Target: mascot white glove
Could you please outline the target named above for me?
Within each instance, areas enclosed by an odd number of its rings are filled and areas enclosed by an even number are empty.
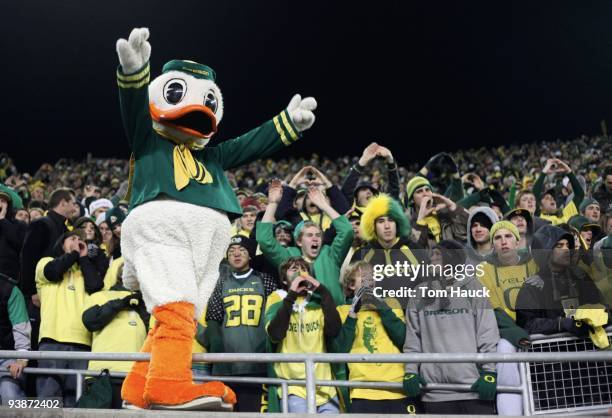
[[[131,74],[142,68],[149,60],[151,53],[151,46],[148,40],[149,36],[149,32],[148,28],[134,28],[131,32],[128,41],[122,38],[117,41],[116,48],[122,70],[124,74]]]
[[[313,112],[317,106],[317,102],[313,97],[309,97],[302,99],[300,95],[296,94],[291,100],[287,108],[287,111],[292,121],[300,133],[312,127],[315,121],[315,116]]]

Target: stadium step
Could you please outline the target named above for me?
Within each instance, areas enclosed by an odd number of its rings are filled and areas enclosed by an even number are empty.
[[[132,410],[71,409],[73,408],[57,409],[9,409],[5,407],[0,407],[0,417],[23,418],[109,418],[117,417],[136,418],[147,418],[151,417],[162,418],[178,417],[183,418],[238,418],[242,417],[257,418],[268,418],[272,416],[275,418],[316,418],[317,414],[265,414],[225,412],[200,412],[176,411],[144,410],[140,411]],[[326,415],[326,417],[334,418],[387,418],[394,415],[386,414],[338,414],[336,415]],[[416,417],[420,416],[430,418],[445,418],[466,417],[459,415],[413,415]],[[484,414],[482,417],[488,418]]]

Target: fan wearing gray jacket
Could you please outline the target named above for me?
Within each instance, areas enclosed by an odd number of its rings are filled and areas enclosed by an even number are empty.
[[[486,296],[486,289],[472,276],[462,276],[456,273],[453,277],[446,276],[436,277],[424,282],[417,290],[417,297],[410,299],[407,306],[406,337],[404,348],[404,353],[495,353],[497,344],[500,338],[495,316]],[[421,386],[430,383],[439,383],[468,384],[472,385],[472,392],[462,392],[450,390],[429,390],[421,396],[426,413],[443,414],[493,414],[497,380],[495,363],[478,364],[470,363],[410,363],[405,365],[404,389],[409,396],[418,397],[421,391]],[[432,264],[437,264],[458,266],[466,262],[465,248],[457,241],[442,241],[434,248],[431,260]],[[421,288],[439,291],[438,295],[432,297],[428,295],[422,296]],[[472,296],[457,296],[458,291],[472,292]]]

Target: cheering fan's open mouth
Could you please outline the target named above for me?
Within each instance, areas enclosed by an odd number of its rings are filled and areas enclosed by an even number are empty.
[[[166,125],[192,136],[203,138],[210,138],[217,130],[217,125],[215,116],[211,109],[205,106],[196,104],[166,111],[160,109],[151,103],[150,106],[150,112],[153,120],[162,124]]]

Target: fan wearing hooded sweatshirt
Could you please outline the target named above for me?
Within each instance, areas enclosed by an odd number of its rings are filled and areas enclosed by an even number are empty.
[[[573,235],[556,226],[546,225],[538,230],[534,235],[532,246],[533,257],[539,268],[539,273],[528,278],[518,294],[516,304],[516,316],[517,324],[525,329],[531,334],[552,334],[562,332],[568,332],[580,337],[587,337],[589,328],[571,318],[580,305],[603,303],[603,297],[593,281],[585,271],[572,264],[572,256],[574,239]]]
[[[27,226],[26,224],[15,219],[13,199],[9,193],[0,189],[0,272],[8,276],[15,281],[19,281],[19,271],[20,269],[19,256],[24,239]]]
[[[467,255],[466,263],[475,266],[485,261],[488,256],[490,256],[493,250],[489,234],[491,227],[499,220],[497,214],[489,207],[484,206],[471,209],[467,224],[467,243],[466,247]]]
[[[483,287],[473,276],[464,278],[440,276],[431,278],[419,287],[437,290],[447,290],[447,297],[426,297],[410,298],[406,312],[406,338],[403,351],[407,353],[494,353],[499,339],[499,334],[493,310],[486,297],[449,297],[451,289],[482,291]],[[459,392],[451,390],[430,390],[421,396],[427,413],[451,413],[492,414],[496,388],[496,365],[492,363],[481,364],[467,363],[407,363],[405,367],[404,388],[409,396],[418,396],[420,392],[420,384],[433,383],[447,383],[470,384],[475,392]],[[440,241],[433,251],[432,264],[452,265],[456,266],[465,263],[464,247],[457,241]],[[420,289],[416,295],[422,295]]]

